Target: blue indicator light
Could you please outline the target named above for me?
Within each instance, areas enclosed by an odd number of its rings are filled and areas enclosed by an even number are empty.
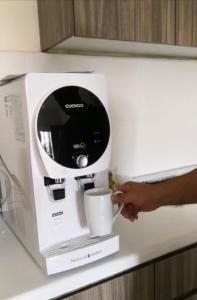
[[[93,142],[95,144],[97,144],[101,142],[101,140],[99,139],[94,139]]]

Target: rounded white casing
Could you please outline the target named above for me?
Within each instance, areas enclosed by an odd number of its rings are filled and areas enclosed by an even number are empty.
[[[37,74],[31,73],[25,76],[25,81],[27,97],[28,101],[27,102],[28,117],[29,121],[30,145],[32,156],[37,158],[37,163],[39,166],[41,158],[42,164],[41,171],[43,176],[54,178],[71,178],[103,171],[109,167],[111,148],[111,136],[110,134],[109,142],[102,156],[93,164],[89,166],[77,169],[73,169],[62,166],[49,157],[43,148],[39,140],[37,132],[37,119],[40,108],[47,97],[54,91],[62,87],[71,86],[79,86],[88,90],[94,94],[101,102],[105,108],[108,114],[107,99],[106,84],[104,76],[102,74],[86,73],[35,73]]]

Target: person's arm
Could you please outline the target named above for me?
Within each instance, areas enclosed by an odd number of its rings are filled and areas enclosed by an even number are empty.
[[[128,182],[120,186],[119,188],[123,193],[112,197],[114,203],[122,204],[123,203],[125,204],[122,213],[124,216],[132,221],[136,219],[138,212],[143,211],[151,211],[156,209],[162,206],[171,205],[179,205],[186,204],[197,203],[197,170],[194,170],[186,174],[172,178],[162,182],[151,184]]]
[[[179,176],[176,177],[163,182],[163,183],[158,184],[157,189],[157,202],[160,206],[171,205],[179,205],[197,203],[197,171],[196,169],[186,174]]]

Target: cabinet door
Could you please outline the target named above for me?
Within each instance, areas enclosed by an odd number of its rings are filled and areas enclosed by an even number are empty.
[[[176,0],[176,43],[177,45],[188,46],[197,46],[197,0]]]
[[[175,44],[175,0],[74,0],[75,22],[75,34],[78,36],[107,39],[122,40],[147,42],[171,44]]]
[[[109,39],[120,40],[135,40],[135,26],[134,22],[135,14],[135,0],[74,0],[75,22],[75,36]]]
[[[186,300],[197,300],[197,294],[194,295],[190,297],[186,298],[184,299]]]
[[[166,44],[175,44],[175,0],[135,0],[135,12],[136,10],[135,17],[136,17],[135,24],[136,35],[135,39],[136,41],[145,42],[157,43]]]
[[[63,298],[69,300],[127,300],[131,299],[140,300],[154,300],[154,267],[151,265],[138,270],[108,281],[106,282],[88,289],[70,296]]]
[[[155,264],[155,292],[156,300],[164,300],[168,299],[168,300],[180,297],[180,296],[184,297],[184,294],[187,295],[187,293],[197,288],[197,248],[193,248],[184,252],[163,260]]]
[[[43,51],[57,44],[67,38],[74,35],[74,19],[73,4],[73,0],[37,0],[38,9],[39,23],[40,33],[41,47]]]

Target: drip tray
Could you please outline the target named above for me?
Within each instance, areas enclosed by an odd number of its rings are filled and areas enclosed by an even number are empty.
[[[89,234],[80,237],[62,242],[52,246],[53,247],[48,248],[41,252],[42,262],[47,274],[49,275],[57,273],[64,271],[73,269],[80,266],[85,265],[115,253],[119,250],[119,235],[112,234],[100,237],[94,237]]]
[[[102,242],[111,238],[115,236],[114,234],[111,234],[100,237],[96,236],[95,237],[89,234],[87,235],[86,235],[69,240],[56,244],[49,248],[45,249],[42,253],[45,257],[55,256],[72,251],[76,250],[77,249],[86,247],[97,243]]]

